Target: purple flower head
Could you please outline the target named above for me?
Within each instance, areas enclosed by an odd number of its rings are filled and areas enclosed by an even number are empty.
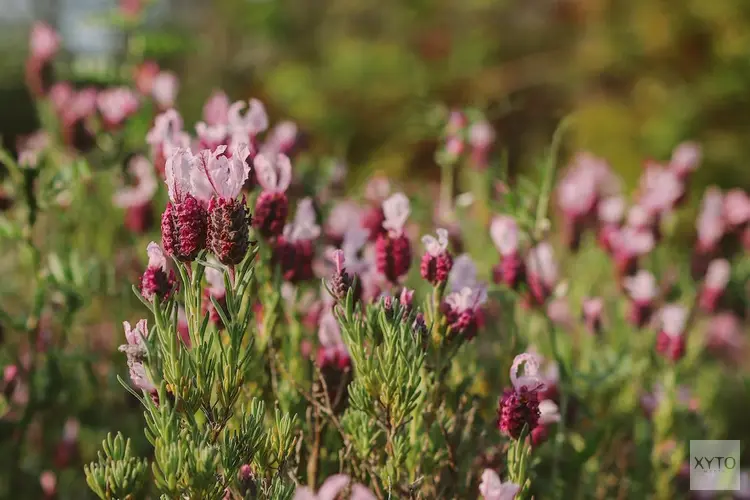
[[[422,241],[426,248],[426,252],[422,259],[420,267],[421,276],[426,280],[434,285],[445,282],[448,278],[453,265],[452,255],[446,250],[449,242],[447,229],[440,228],[436,230],[437,238],[430,235],[423,235]]]
[[[422,237],[422,241],[428,254],[434,257],[436,257],[446,252],[449,240],[448,239],[448,230],[441,228],[436,229],[437,238],[431,235],[425,235]]]
[[[154,242],[150,242],[147,248],[148,259],[148,264],[146,269],[141,278],[140,289],[141,293],[146,300],[152,301],[156,298],[160,300],[164,300],[170,297],[175,288],[175,279],[174,272],[170,270],[168,273],[166,257],[160,246]]]
[[[484,500],[513,500],[520,490],[520,486],[510,481],[503,483],[496,472],[491,469],[485,469],[481,477],[481,481],[479,486],[479,490]]]

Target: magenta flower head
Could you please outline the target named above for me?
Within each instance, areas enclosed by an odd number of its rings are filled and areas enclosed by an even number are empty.
[[[313,262],[315,256],[314,241],[320,234],[320,228],[316,222],[317,216],[311,198],[305,198],[298,203],[294,221],[286,225],[282,236],[278,237],[273,246],[273,262],[279,264],[285,280],[294,283],[310,280],[314,277]]]
[[[167,204],[161,220],[162,243],[166,254],[185,263],[194,260],[200,251],[206,248],[208,221],[207,211],[198,199],[193,195],[193,172],[197,170],[196,166],[197,160],[188,149],[177,148],[166,162],[166,180],[170,200]]]
[[[176,74],[169,71],[160,71],[153,79],[151,89],[151,95],[158,107],[164,111],[174,106],[179,87],[179,80]]]
[[[135,185],[125,187],[117,191],[113,196],[113,205],[126,209],[125,226],[135,233],[142,233],[149,229],[153,222],[151,202],[158,188],[158,184],[152,164],[144,157],[139,155],[134,157],[129,161],[127,170],[135,182]]]
[[[167,260],[161,248],[156,242],[151,242],[148,246],[147,251],[149,260],[147,267],[141,278],[140,291],[144,298],[151,302],[155,299],[161,300],[165,300],[170,297],[176,286],[174,271],[167,269]]]
[[[316,494],[311,488],[305,487],[297,487],[293,500],[336,500],[340,498],[346,498],[343,496],[346,491],[350,491],[349,500],[376,500],[377,498],[370,490],[363,485],[358,483],[353,483],[349,476],[342,474],[336,474],[325,480]]]
[[[421,262],[420,270],[422,278],[434,285],[445,283],[447,280],[453,264],[453,260],[450,253],[447,249],[448,243],[448,231],[442,228],[436,229],[437,238],[431,235],[426,235],[422,237],[422,242],[425,246],[426,250]]]
[[[283,231],[289,208],[286,192],[291,182],[291,163],[288,157],[282,154],[277,155],[275,159],[269,158],[262,154],[258,154],[254,160],[255,172],[262,191],[258,197],[256,202],[253,221],[253,226],[257,232],[266,238],[278,237]]]
[[[228,124],[228,120],[230,103],[229,99],[226,93],[217,90],[212,93],[205,103],[203,109],[203,121],[209,126],[224,125]]]
[[[656,345],[656,349],[658,353],[672,361],[675,362],[684,357],[686,344],[685,337],[685,329],[687,325],[688,315],[687,309],[682,306],[670,304],[663,307],[660,312],[661,328],[657,336]]]
[[[528,432],[532,432],[538,424],[540,416],[538,392],[544,389],[544,383],[540,375],[538,360],[534,355],[525,353],[516,356],[510,370],[510,376],[513,387],[512,389],[506,389],[500,401],[498,411],[498,427],[505,435],[518,440],[525,426]],[[519,376],[519,370],[523,364],[522,370]]]
[[[246,144],[234,145],[231,159],[224,155],[227,146],[220,146],[214,151],[202,150],[197,157],[197,167],[199,172],[193,175],[193,188],[199,200],[208,203],[208,215],[207,246],[221,263],[228,266],[235,266],[242,262],[250,246],[249,233],[249,222],[250,216],[247,209],[244,195],[240,196],[243,185],[249,173],[249,167],[245,160],[249,155],[249,150]]]
[[[527,281],[531,297],[536,304],[541,305],[548,299],[557,283],[558,279],[558,267],[554,257],[553,249],[549,243],[543,242],[528,251],[525,265],[527,277]]]
[[[480,325],[481,313],[481,308],[487,300],[487,288],[485,284],[478,281],[476,266],[468,255],[461,255],[456,259],[448,281],[450,293],[445,299],[441,307],[449,328],[448,333],[452,336],[461,335],[470,341],[477,333]]]
[[[97,96],[97,106],[107,129],[116,129],[128,118],[134,114],[138,109],[140,103],[138,97],[133,91],[126,87],[115,87],[101,91]]]
[[[495,283],[501,283],[511,288],[516,288],[524,278],[524,264],[519,252],[520,238],[520,231],[514,218],[510,216],[501,215],[493,218],[490,227],[490,235],[493,242],[501,257],[501,261],[493,270],[493,279]]]
[[[376,262],[377,270],[387,278],[390,282],[395,284],[408,272],[412,257],[410,241],[403,231],[410,212],[410,201],[403,193],[396,193],[383,202],[383,211],[385,218],[382,225],[386,232],[379,235],[375,243],[376,253]]]
[[[505,482],[501,481],[497,473],[491,469],[485,469],[482,474],[479,489],[481,495],[484,500],[513,500],[520,490],[520,486],[509,481]]]
[[[653,312],[653,303],[659,291],[655,277],[649,272],[645,270],[640,270],[634,276],[624,278],[623,283],[623,287],[632,301],[629,317],[630,322],[641,328],[649,321]]]
[[[729,262],[725,259],[717,259],[710,262],[699,297],[699,306],[703,311],[711,313],[715,311],[730,279],[731,269]]]
[[[692,142],[685,142],[678,145],[673,151],[669,166],[670,170],[674,172],[680,179],[684,181],[688,179],[691,173],[697,169],[702,159],[702,151],[699,144]]]

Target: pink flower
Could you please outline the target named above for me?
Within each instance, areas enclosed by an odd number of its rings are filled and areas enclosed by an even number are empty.
[[[311,279],[314,275],[312,266],[315,254],[313,241],[320,235],[320,228],[316,223],[317,216],[311,198],[305,198],[298,203],[297,210],[294,221],[284,227],[283,235],[278,238],[274,244],[273,252],[273,261],[279,264],[285,279],[294,283]]]
[[[35,167],[38,165],[40,157],[47,149],[50,143],[49,136],[45,131],[38,131],[18,141],[18,164],[22,166]]]
[[[637,302],[650,303],[655,299],[658,293],[658,288],[655,277],[649,271],[643,270],[639,270],[634,276],[625,278],[623,282],[625,289],[633,300]]]
[[[497,473],[491,469],[485,469],[482,475],[479,490],[484,500],[513,500],[520,490],[520,486],[509,481],[504,483],[500,479]]]
[[[526,258],[525,266],[529,288],[533,299],[539,304],[544,303],[551,293],[558,281],[558,268],[551,245],[546,242],[541,242],[535,247],[530,249]]]
[[[729,262],[725,259],[717,259],[710,262],[699,297],[699,305],[701,309],[707,312],[714,312],[719,302],[730,279],[731,269]]]
[[[422,259],[420,268],[421,276],[426,280],[434,285],[443,283],[447,280],[453,264],[452,255],[447,251],[448,241],[448,231],[440,227],[437,231],[437,238],[430,235],[423,235],[422,241],[426,248],[426,252]]]
[[[741,227],[750,222],[750,196],[740,189],[736,188],[728,191],[724,198],[724,218],[730,228],[736,228]]]
[[[161,300],[165,300],[170,297],[176,286],[175,282],[174,271],[167,269],[167,260],[160,246],[154,242],[150,242],[147,248],[148,257],[149,259],[147,267],[141,278],[140,287],[141,293],[146,300],[151,301],[156,299]]]
[[[589,332],[594,333],[600,332],[602,325],[602,315],[604,308],[604,303],[602,298],[598,297],[588,298],[584,299],[582,306],[584,321]]]
[[[293,122],[289,121],[283,121],[274,126],[266,136],[263,144],[260,149],[261,153],[267,156],[273,157],[281,153],[286,154],[291,150],[295,143],[297,137],[298,131],[297,125]]]
[[[318,331],[319,347],[317,355],[317,363],[322,368],[333,366],[339,370],[343,370],[349,367],[351,362],[350,356],[347,348],[342,339],[339,325],[332,311],[329,308],[320,318]]]
[[[149,335],[148,327],[146,319],[140,319],[137,323],[135,328],[132,328],[129,322],[125,321],[123,323],[127,344],[133,346],[138,346],[142,344]]]
[[[684,179],[688,177],[690,173],[697,169],[701,160],[702,154],[701,148],[697,143],[689,142],[684,142],[676,147],[673,151],[669,167],[680,179]]]
[[[41,62],[46,62],[54,57],[58,51],[60,46],[60,39],[57,33],[52,27],[45,23],[37,20],[33,25],[30,35],[30,57],[35,60]]]
[[[688,316],[687,308],[677,305],[670,304],[663,307],[659,315],[661,322],[661,328],[657,336],[656,348],[657,352],[674,362],[678,360],[684,356],[686,343],[684,335],[687,324]]]
[[[520,232],[514,217],[501,215],[493,218],[490,228],[490,235],[493,242],[499,253],[504,257],[513,255],[517,253],[519,248]]]
[[[332,208],[325,223],[325,231],[326,235],[337,243],[340,243],[346,232],[352,228],[360,228],[361,211],[358,205],[352,201],[344,200],[336,203]]]
[[[696,224],[698,235],[698,250],[703,253],[706,253],[714,250],[724,235],[725,227],[723,215],[724,209],[724,199],[720,190],[715,187],[710,187],[705,191],[700,212]]]
[[[268,128],[268,117],[262,103],[256,99],[252,99],[248,101],[249,106],[244,116],[241,112],[246,107],[246,103],[242,101],[235,102],[228,108],[228,123],[231,137],[233,142],[237,142],[254,143],[254,138],[260,133],[264,131]]]
[[[648,254],[653,250],[655,243],[654,234],[650,232],[626,226],[616,233],[612,235],[611,242],[618,271],[620,275],[629,275],[634,273],[638,258]]]
[[[97,104],[97,90],[93,88],[85,88],[72,94],[65,104],[62,111],[62,119],[67,127],[78,121],[83,120],[91,116],[95,113]]]
[[[383,228],[388,232],[390,236],[395,237],[402,235],[403,229],[410,214],[410,203],[408,198],[402,193],[396,193],[383,202],[382,207],[385,218],[382,224]]]
[[[228,131],[227,126],[222,124],[208,125],[204,122],[198,122],[195,127],[200,146],[203,149],[213,150],[223,145],[227,142],[227,137]]]
[[[168,71],[161,71],[153,78],[151,90],[151,95],[158,106],[162,109],[168,109],[174,106],[175,101],[178,91],[179,83],[178,77],[172,72]]]
[[[155,80],[160,71],[158,64],[152,61],[146,61],[136,67],[134,71],[134,81],[136,88],[141,95],[146,96],[151,96]]]
[[[203,110],[203,119],[208,126],[225,125],[228,123],[229,117],[229,110],[230,104],[228,96],[222,91],[214,91],[204,105]]]
[[[336,500],[338,496],[349,484],[351,480],[346,474],[336,474],[328,478],[321,486],[316,495],[309,487],[297,487],[293,500]],[[356,483],[351,486],[351,495],[350,500],[376,500],[377,497],[368,489],[363,485]]]
[[[113,196],[113,205],[124,208],[136,207],[144,205],[152,200],[158,188],[157,180],[152,165],[145,157],[139,155],[133,157],[128,164],[128,171],[136,181],[135,185],[118,190]]]
[[[715,315],[711,318],[706,335],[706,344],[709,349],[725,354],[729,357],[736,359],[741,359],[744,354],[745,340],[740,319],[735,314],[728,312]]]
[[[641,177],[639,204],[649,213],[657,216],[668,212],[674,209],[680,199],[684,195],[685,189],[684,184],[675,172],[660,165],[652,162],[644,171]]]
[[[56,474],[53,472],[48,470],[41,473],[39,481],[43,493],[45,498],[54,498],[57,493],[57,481]]]
[[[97,97],[97,105],[107,125],[112,127],[120,125],[127,118],[136,112],[139,106],[139,100],[137,96],[133,91],[126,87],[116,87],[101,91]]]
[[[48,96],[56,112],[61,115],[67,104],[74,94],[74,90],[68,82],[57,82],[51,86]]]
[[[226,146],[219,146],[213,151],[206,149],[202,150],[193,160],[194,167],[189,174],[191,190],[195,197],[206,204],[213,198],[232,200],[238,197],[250,171],[250,167],[245,160],[250,154],[247,144],[234,144],[231,157],[225,156]]]
[[[481,168],[486,166],[487,162],[487,155],[495,139],[495,132],[490,123],[485,120],[481,120],[472,124],[468,131],[468,141],[472,148],[472,160],[474,165]]]
[[[544,390],[545,386],[544,381],[540,372],[538,356],[528,353],[523,353],[516,356],[515,357],[510,370],[510,377],[513,387],[518,391],[521,387],[525,387],[530,390]]]
[[[259,153],[254,160],[255,171],[259,183],[264,190],[273,193],[282,193],[287,190],[291,182],[291,163],[288,157],[284,154],[280,154],[275,157],[275,160]]]

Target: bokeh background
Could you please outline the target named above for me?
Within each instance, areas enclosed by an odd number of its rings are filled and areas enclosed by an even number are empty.
[[[0,131],[7,146],[36,127],[33,108],[22,79],[29,23],[41,18],[60,30],[67,55],[79,80],[103,80],[131,45],[181,76],[179,107],[189,122],[198,118],[204,100],[214,88],[224,88],[232,98],[259,97],[274,116],[297,121],[310,148],[347,159],[356,180],[378,170],[396,176],[436,176],[430,122],[436,105],[481,107],[497,129],[496,147],[508,153],[511,171],[523,170],[534,161],[563,117],[573,117],[568,147],[588,149],[607,158],[626,180],[634,183],[645,157],[665,158],[680,140],[697,140],[704,146],[705,160],[694,187],[701,190],[710,182],[725,187],[750,185],[747,163],[750,141],[750,3],[739,0],[526,0],[383,0],[376,2],[345,0],[156,0],[150,3],[147,35],[128,38],[126,28],[108,25],[106,15],[114,8],[137,8],[138,0],[0,0],[0,62]]]

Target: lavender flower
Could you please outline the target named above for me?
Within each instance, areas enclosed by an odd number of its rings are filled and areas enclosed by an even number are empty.
[[[513,500],[520,490],[520,486],[510,481],[503,483],[496,472],[491,469],[485,469],[482,474],[481,481],[479,488],[481,494],[484,500]]]

